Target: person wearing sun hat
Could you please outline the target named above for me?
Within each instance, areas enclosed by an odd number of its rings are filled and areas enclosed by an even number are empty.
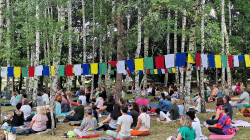
[[[137,99],[136,102],[138,105],[139,106],[143,105],[142,104],[148,107],[146,108],[149,108],[149,103],[147,99],[145,99],[145,93],[141,93],[141,98]]]

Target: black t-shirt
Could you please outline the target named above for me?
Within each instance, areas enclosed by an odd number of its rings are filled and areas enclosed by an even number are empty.
[[[46,122],[47,129],[51,129],[52,123],[51,117],[51,113],[49,112],[47,112],[46,115],[48,119],[47,124]],[[55,127],[56,129],[56,116],[54,113],[54,117]]]
[[[80,105],[81,106],[77,106],[74,110],[75,112],[74,116],[78,118],[78,120],[82,120],[84,115],[84,106]]]
[[[131,127],[136,127],[138,119],[139,113],[138,111],[132,109],[130,112],[130,116],[131,115],[133,119],[133,123],[132,123]]]
[[[110,113],[112,110],[113,112],[113,108],[114,104],[109,102],[105,102],[104,105],[105,106],[107,106],[106,111]]]

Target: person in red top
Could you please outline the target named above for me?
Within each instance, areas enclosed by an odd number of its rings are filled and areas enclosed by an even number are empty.
[[[22,96],[22,100],[20,101],[21,105],[23,105],[23,101],[25,98],[28,102],[29,105],[29,102],[27,98],[27,94],[23,94]]]
[[[208,130],[213,133],[215,133],[221,135],[230,135],[234,132],[233,131],[231,127],[231,124],[232,122],[230,118],[227,114],[228,114],[229,110],[227,106],[223,106],[221,110],[221,112],[223,115],[222,119],[221,117],[218,123],[213,125],[209,125]]]
[[[239,81],[236,85],[236,87],[234,91],[234,95],[239,95],[241,90],[241,89]]]

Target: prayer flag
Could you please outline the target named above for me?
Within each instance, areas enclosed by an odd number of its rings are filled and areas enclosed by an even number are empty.
[[[165,74],[169,73],[168,72],[168,69],[165,69]]]
[[[222,66],[221,61],[221,55],[215,55],[215,64],[216,68],[221,68],[222,67],[221,64]]]
[[[234,67],[239,67],[239,62],[238,55],[234,55],[233,58],[234,56],[233,60],[234,58]]]
[[[122,61],[118,61],[116,67],[117,65],[117,73],[120,74],[124,74],[125,76],[126,72],[125,65],[125,61],[124,60]]]
[[[99,63],[99,67],[100,73],[101,75],[105,75],[107,72],[107,63]]]
[[[83,74],[84,75],[89,75],[90,73],[90,68],[89,64],[82,64]]]
[[[107,62],[110,64],[115,67],[116,67],[116,65],[118,61],[110,61],[112,62]]]
[[[7,67],[1,67],[0,71],[1,69],[1,77],[7,77]]]
[[[203,67],[206,68],[208,67],[208,60],[207,62],[208,58],[208,55],[206,54],[201,54],[201,58]]]
[[[222,65],[225,69],[227,66],[227,56],[226,55],[222,55],[221,57],[222,63]]]
[[[37,66],[35,68],[35,75],[38,76],[42,76],[43,66],[41,65]]]
[[[143,75],[143,71],[141,69],[139,72],[139,75]]]
[[[59,73],[58,72],[59,76],[65,76],[65,65],[59,65],[59,69],[58,71]],[[71,70],[72,72],[72,68],[71,66]],[[66,67],[67,67],[67,66],[66,65]]]
[[[14,77],[14,67],[8,67],[7,72],[8,70],[8,77]]]
[[[175,67],[175,55],[173,54],[167,54],[169,55],[165,55],[165,64],[166,68],[170,68]]]
[[[91,70],[91,74],[98,74],[98,63],[92,63],[90,64]]]
[[[31,66],[29,68],[28,66],[29,76],[30,77],[34,77],[35,67]]]
[[[165,69],[161,69],[161,73],[164,74],[165,74]]]
[[[244,54],[237,56],[240,58],[237,58],[241,61],[244,61]]]
[[[111,70],[110,73],[112,75],[114,75],[114,70]]]
[[[233,57],[234,56],[231,55],[227,56],[228,60],[228,62],[229,68],[233,68]]]
[[[157,73],[160,74],[161,74],[161,69],[157,69]]]
[[[77,64],[73,66],[75,76],[81,76],[82,72],[81,64]]]
[[[194,58],[192,57],[190,53],[188,53],[188,63],[194,64],[195,62]]]
[[[43,66],[43,75],[45,76],[49,76],[49,66]]]
[[[73,66],[74,65],[66,65],[65,68],[65,75],[68,76],[73,76],[73,68],[72,70]]]
[[[168,71],[169,73],[173,73],[172,70],[172,68],[169,68]]]
[[[144,68],[144,63],[143,58],[138,58],[140,59],[135,59],[135,70],[137,71],[145,69]]]
[[[215,66],[215,59],[214,55],[210,54],[208,56],[209,63],[209,67],[214,68]]]
[[[245,55],[245,59],[246,67],[250,67],[250,55]]]
[[[195,53],[196,65],[197,67],[201,67],[201,54],[197,53]]]
[[[154,74],[158,74],[158,73],[157,69],[154,69]]]
[[[172,68],[172,73],[176,73],[176,69],[174,68]]]
[[[164,56],[157,56],[156,55],[155,60],[156,69],[160,69],[164,68]]]
[[[152,68],[150,71],[150,74],[154,74],[154,70]]]
[[[146,57],[148,58],[144,58],[144,65],[145,69],[154,69],[153,57]]]
[[[21,67],[14,67],[14,77],[20,77],[21,75]]]
[[[54,76],[54,66],[51,66],[51,76]]]
[[[134,60],[126,60],[127,66],[130,72],[134,72],[135,68]]]
[[[128,75],[132,75],[131,74],[130,70],[127,70]]]
[[[22,67],[22,77],[28,77],[28,67]]]
[[[177,53],[176,56],[176,66],[182,67],[183,66],[184,68],[185,64],[185,53]]]

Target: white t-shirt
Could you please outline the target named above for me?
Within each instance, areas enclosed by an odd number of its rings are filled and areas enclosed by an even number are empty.
[[[82,100],[82,105],[85,106],[86,104],[86,96],[81,95],[80,97],[79,95],[79,99]]]
[[[202,132],[200,124],[200,120],[196,117],[194,120],[194,122],[192,122],[192,127],[195,131],[196,135],[196,139],[194,140],[204,140],[208,138],[202,134]]]
[[[15,96],[12,96],[10,101],[11,105],[15,107],[17,104],[17,100]]]
[[[145,113],[141,113],[138,118],[139,119],[141,119],[142,120],[140,128],[139,127],[138,131],[148,131],[150,127],[150,116],[149,115]]]
[[[152,92],[152,88],[148,88],[148,93],[151,93]]]
[[[32,111],[31,107],[28,105],[24,105],[20,107],[22,108],[20,109],[24,114],[24,118],[26,121],[27,117],[29,117],[31,115],[31,111]]]
[[[169,95],[169,93],[165,91],[163,92],[165,96],[165,97]]]
[[[232,91],[235,91],[236,85],[235,85],[233,86],[232,87]]]
[[[132,116],[128,115],[123,115],[119,117],[117,123],[119,125],[121,125],[121,130],[119,132],[120,135],[124,137],[128,137],[131,136],[130,130],[131,126],[131,125],[133,122]]]
[[[198,102],[197,107],[196,105],[195,110],[198,110],[196,111],[201,112],[201,98],[199,98],[195,101]]]
[[[246,92],[245,92],[241,94],[243,95],[240,96],[240,99],[242,99],[242,102],[240,103],[245,104],[249,103],[249,94]]]
[[[49,104],[49,99],[48,94],[43,94],[42,97],[43,101],[47,102],[45,103],[48,104]]]

